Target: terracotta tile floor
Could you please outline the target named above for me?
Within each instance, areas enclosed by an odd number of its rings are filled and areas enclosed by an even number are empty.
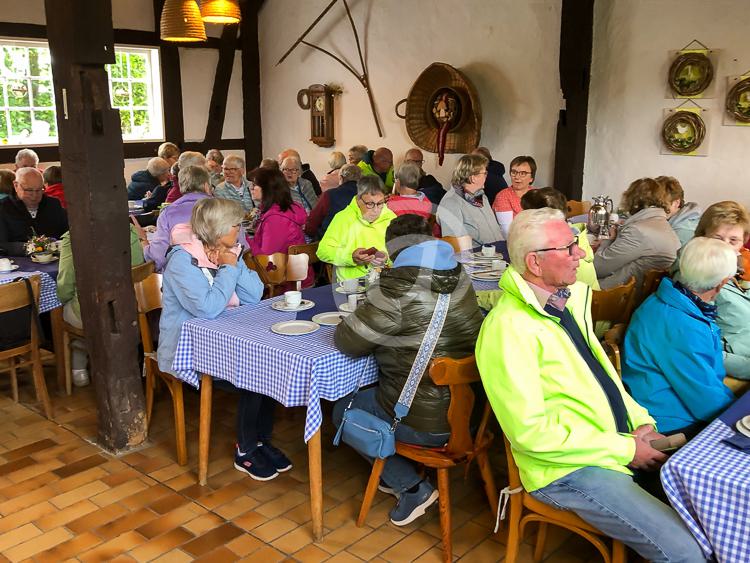
[[[93,388],[75,389],[71,397],[58,396],[52,375],[47,375],[55,412],[55,423],[39,416],[28,377],[20,377],[21,404],[12,403],[7,379],[0,380],[0,559],[14,561],[224,561],[434,561],[441,561],[440,529],[436,506],[415,523],[401,528],[391,525],[386,517],[394,499],[379,492],[364,528],[356,528],[354,522],[369,471],[366,463],[348,448],[331,445],[332,429],[328,417],[323,435],[325,536],[321,543],[313,543],[311,535],[307,473],[307,451],[302,439],[305,412],[300,409],[278,409],[275,442],[293,459],[294,469],[267,483],[257,483],[232,468],[234,410],[232,397],[215,400],[208,487],[196,485],[198,396],[190,391],[186,395],[189,461],[185,468],[175,464],[171,404],[166,393],[157,398],[149,442],[139,450],[116,458],[95,446],[96,416]],[[490,534],[493,522],[475,465],[465,482],[463,472],[455,471],[451,482],[454,558],[469,562],[500,561],[504,556],[504,536]],[[550,528],[545,562],[600,561],[591,545],[564,530]],[[493,462],[500,488],[506,483],[498,451]],[[531,561],[531,537],[523,546],[519,561]]]

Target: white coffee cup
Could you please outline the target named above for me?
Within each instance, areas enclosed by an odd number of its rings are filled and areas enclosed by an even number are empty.
[[[495,247],[492,245],[484,245],[481,250],[482,255],[485,257],[491,257],[495,256],[496,252]]]
[[[353,278],[351,279],[347,279],[340,282],[340,285],[346,293],[354,293],[358,291],[359,285],[359,278]]]
[[[357,308],[359,300],[359,296],[356,294],[351,294],[347,296],[347,299],[348,305],[351,311],[353,311]]]
[[[37,253],[33,255],[36,261],[40,263],[47,263],[52,261],[54,257],[51,251],[45,251],[45,252]]]
[[[288,291],[284,293],[285,303],[288,308],[295,308],[300,306],[302,298],[302,295],[300,291]]]
[[[504,268],[504,264],[505,264],[503,260],[496,259],[491,261],[491,269],[497,271],[503,270]]]
[[[11,271],[12,267],[12,263],[10,259],[6,258],[0,258],[0,271],[4,272]]]

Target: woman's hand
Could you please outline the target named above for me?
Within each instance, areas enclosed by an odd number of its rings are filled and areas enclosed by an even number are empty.
[[[238,260],[238,256],[233,248],[222,248],[219,252],[216,263],[219,266],[226,264],[236,266]]]
[[[352,254],[352,259],[356,265],[363,265],[368,264],[372,261],[374,257],[374,253],[370,254],[367,249],[361,248],[357,248]]]

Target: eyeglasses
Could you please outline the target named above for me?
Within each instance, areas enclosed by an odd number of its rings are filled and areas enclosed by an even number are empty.
[[[487,176],[488,174],[489,173],[485,170],[478,172],[473,175],[480,175]]]
[[[579,248],[579,242],[577,237],[575,237],[572,242],[567,245],[560,247],[554,247],[538,249],[531,252],[559,251],[564,250],[568,251],[569,256],[573,256],[574,250]]]
[[[34,195],[41,194],[44,192],[44,188],[36,189],[31,189],[21,186],[19,186],[23,192],[29,194]]]
[[[366,208],[370,210],[377,208],[379,209],[385,206],[386,204],[385,200],[378,202],[367,202],[360,198],[360,199]]]
[[[511,169],[510,171],[510,175],[513,176],[517,176],[523,178],[532,174],[528,171],[519,170]]]
[[[284,173],[299,173],[300,171],[300,169],[294,168],[283,168],[282,171]]]
[[[222,167],[222,170],[225,172],[236,172],[242,169],[239,168],[237,167]]]
[[[410,160],[405,160],[406,163],[410,163],[417,164],[421,166],[424,162],[424,160],[420,160],[408,159]]]

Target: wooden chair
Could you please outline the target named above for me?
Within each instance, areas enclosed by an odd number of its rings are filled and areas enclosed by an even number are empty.
[[[72,363],[71,359],[72,353],[71,346],[72,340],[76,338],[83,339],[85,338],[83,330],[72,325],[67,322],[63,321],[62,329],[63,343],[63,356],[65,376],[65,391],[68,396],[72,394]]]
[[[453,247],[455,252],[460,252],[466,250],[470,250],[473,246],[472,238],[468,235],[457,236],[459,237],[451,236],[444,236],[440,239],[449,243]]]
[[[604,333],[602,345],[608,357],[615,368],[619,376],[622,377],[622,355],[621,351],[626,330],[626,325],[622,323],[618,323]]]
[[[538,562],[542,560],[543,556],[548,524],[563,527],[584,538],[597,548],[606,563],[626,563],[626,545],[613,539],[611,549],[604,541],[605,535],[572,512],[559,510],[538,500],[523,489],[518,468],[513,457],[509,442],[505,437],[505,445],[511,491],[517,490],[521,491],[510,495],[510,508],[508,538],[505,559],[505,563],[516,563],[521,542],[524,536],[524,528],[530,522],[539,522],[539,528],[534,551],[534,561]]]
[[[593,322],[608,321],[613,325],[620,323],[627,324],[633,311],[636,292],[636,278],[632,276],[625,284],[608,289],[593,292],[591,312]]]
[[[187,454],[183,390],[182,381],[159,369],[151,331],[147,314],[153,311],[161,310],[162,305],[161,298],[161,275],[155,273],[153,262],[147,262],[141,265],[132,267],[131,272],[138,310],[138,320],[144,355],[144,360],[147,424],[150,424],[154,398],[154,393],[157,377],[161,379],[169,390],[172,399],[174,415],[177,461],[179,465],[187,465]]]
[[[44,377],[40,354],[40,338],[38,318],[34,311],[38,311],[40,288],[40,276],[30,276],[29,280],[33,297],[36,307],[31,307],[30,333],[28,342],[10,349],[0,351],[0,361],[7,361],[9,366],[0,368],[0,372],[9,372],[11,381],[13,400],[18,403],[17,369],[30,367],[37,400],[42,403],[45,415],[48,419],[52,419],[52,408]],[[29,294],[26,282],[21,280],[0,285],[0,313],[11,312],[32,305],[32,298]],[[26,355],[30,355],[30,359],[26,359]]]
[[[296,255],[305,254],[309,257],[308,262],[309,266],[319,262],[319,259],[317,255],[318,241],[313,243],[296,245],[292,245],[288,248],[287,252],[289,256]]]
[[[591,207],[591,201],[583,201],[569,200],[567,203],[567,210],[566,217],[572,217],[582,215],[588,213]]]
[[[307,277],[309,256],[305,253],[294,255],[289,255],[282,253],[275,253],[271,255],[258,255],[251,257],[255,262],[255,269],[267,290],[269,298],[276,296],[283,286],[289,282],[296,282],[297,290],[301,289],[301,282]],[[269,263],[273,263],[276,268],[269,268]]]
[[[637,301],[636,305],[640,305],[647,297],[656,291],[663,278],[668,276],[669,272],[665,270],[649,270],[644,274],[640,292]]]
[[[487,451],[494,437],[487,429],[491,408],[488,401],[485,407],[476,436],[472,438],[469,426],[474,399],[470,384],[479,381],[479,374],[474,355],[463,359],[439,358],[433,360],[428,373],[436,385],[449,385],[451,396],[447,417],[451,432],[447,445],[441,448],[429,448],[396,442],[396,453],[424,466],[436,469],[439,495],[439,507],[444,561],[452,561],[452,554],[449,469],[460,464],[469,463],[476,458],[489,502],[494,515],[497,507],[497,493],[488,458]],[[377,458],[373,466],[356,525],[360,528],[364,523],[376,492],[385,461]]]

